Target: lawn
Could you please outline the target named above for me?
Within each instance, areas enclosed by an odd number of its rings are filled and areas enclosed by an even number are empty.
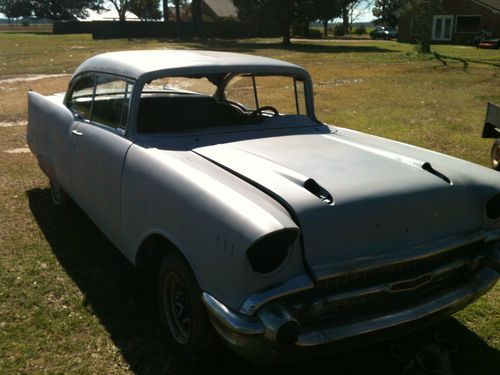
[[[309,70],[315,82],[317,116],[326,122],[429,148],[488,166],[490,142],[480,138],[487,101],[500,102],[500,51],[478,50],[470,47],[442,45],[434,47],[447,65],[433,57],[417,55],[413,46],[383,41],[296,41],[291,48],[283,48],[276,39],[229,41],[113,40],[95,41],[86,35],[51,35],[44,32],[32,33],[0,32],[0,198],[0,374],[23,373],[89,373],[104,374],[209,373],[213,372],[247,374],[273,373],[294,374],[316,373],[362,374],[366,373],[401,374],[409,362],[399,354],[403,348],[413,354],[438,353],[442,359],[448,358],[442,342],[447,340],[453,374],[497,374],[500,367],[500,286],[452,318],[425,330],[394,342],[384,343],[338,355],[277,367],[255,367],[229,354],[204,367],[187,367],[176,360],[158,335],[155,320],[139,277],[128,263],[78,208],[67,214],[56,211],[51,206],[47,180],[38,169],[34,157],[25,151],[25,126],[4,126],[26,119],[26,91],[30,88],[43,93],[64,91],[71,73],[84,58],[101,52],[124,49],[174,48],[198,48],[245,52],[278,58],[301,64]],[[18,78],[40,74],[51,74],[49,78],[25,81]]]

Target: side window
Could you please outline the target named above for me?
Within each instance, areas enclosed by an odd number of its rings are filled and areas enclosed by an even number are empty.
[[[133,87],[133,83],[128,82],[120,78],[102,76],[98,76],[97,81],[91,119],[92,121],[114,128],[126,128],[129,104]]]
[[[90,119],[91,113],[92,104],[92,100],[94,89],[95,77],[91,76],[87,76],[79,79],[74,86],[72,92],[71,97],[68,102],[68,107],[78,114],[83,118]]]

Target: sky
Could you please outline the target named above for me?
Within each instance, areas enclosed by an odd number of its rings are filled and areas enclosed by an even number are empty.
[[[368,5],[366,1],[363,1],[360,5],[355,11],[356,14],[357,12],[357,18],[354,22],[368,22],[374,19],[372,12],[373,5],[369,6]]]

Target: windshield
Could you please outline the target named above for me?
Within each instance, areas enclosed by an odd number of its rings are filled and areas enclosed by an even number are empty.
[[[227,100],[240,106],[246,110],[254,111],[260,108],[266,108],[271,107],[278,111],[279,115],[306,114],[306,110],[304,90],[304,82],[288,76],[257,76],[249,74],[234,76],[225,87],[224,95]]]
[[[259,124],[267,122],[277,123],[277,119],[287,116],[307,115],[304,81],[295,77],[279,75],[257,75],[249,73],[234,74],[230,73],[202,76],[176,77],[163,77],[147,83],[142,90],[138,116],[138,131],[146,133],[182,132],[212,128]]]

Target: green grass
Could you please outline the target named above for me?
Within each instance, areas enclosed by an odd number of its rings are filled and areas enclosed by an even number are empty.
[[[46,179],[39,170],[31,154],[9,154],[2,151],[25,146],[25,127],[0,128],[0,374],[65,373],[126,374],[187,373],[278,373],[401,374],[407,363],[398,362],[392,354],[393,342],[380,344],[338,355],[277,367],[255,367],[229,354],[205,367],[193,368],[180,364],[161,341],[139,277],[130,265],[79,210],[66,214],[52,209]],[[500,52],[467,47],[442,45],[434,48],[441,55],[472,61],[465,71],[462,61],[449,59],[446,66],[431,56],[421,56],[415,53],[414,46],[382,41],[336,41],[298,42],[290,48],[283,48],[276,39],[229,41],[116,40],[94,41],[87,35],[51,35],[8,32],[0,34],[0,122],[26,119],[26,89],[32,88],[43,93],[65,90],[69,76],[27,82],[1,83],[2,79],[19,75],[71,73],[84,59],[96,53],[124,49],[170,48],[199,48],[245,52],[288,60],[306,66],[315,81],[317,115],[322,121],[438,150],[487,166],[490,142],[480,138],[487,101],[500,101]],[[500,365],[500,287],[496,286],[492,291],[454,317],[421,332],[405,337],[397,342],[418,351],[435,346],[437,334],[454,343],[458,349],[450,358],[456,374],[496,374]]]

